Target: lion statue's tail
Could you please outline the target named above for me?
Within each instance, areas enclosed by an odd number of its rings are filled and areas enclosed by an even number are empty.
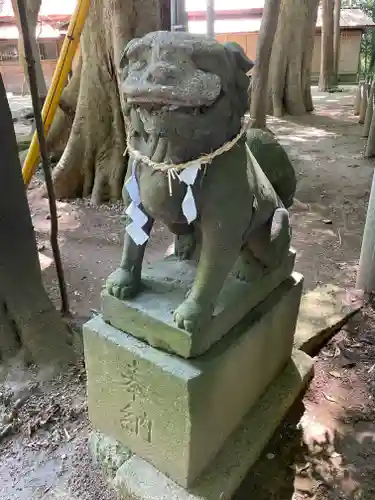
[[[273,135],[269,132],[258,129],[249,129],[247,132],[247,143],[250,150],[266,175],[286,208],[288,208],[292,205],[296,189],[296,176],[294,168],[286,152]]]

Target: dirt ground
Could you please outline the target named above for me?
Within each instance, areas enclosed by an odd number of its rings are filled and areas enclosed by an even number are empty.
[[[373,337],[375,311],[370,303],[341,330],[315,358],[315,378],[302,400],[298,402],[242,485],[234,500],[304,500],[375,499],[375,382],[375,341]],[[350,291],[354,284],[374,164],[363,158],[364,140],[361,136],[362,129],[353,115],[354,92],[349,89],[342,93],[322,94],[314,92],[315,112],[308,116],[269,120],[269,125],[292,157],[298,176],[297,199],[292,209],[293,244],[297,251],[297,270],[305,276],[305,290],[312,289],[319,283],[334,283]],[[83,366],[51,383],[46,383],[47,373],[25,373],[16,363],[0,389],[0,500],[48,499],[108,500],[116,496],[104,486],[100,473],[90,463],[87,452],[87,436],[90,429],[86,411]],[[86,200],[59,204],[60,241],[72,311],[80,322],[99,310],[99,296],[105,279],[118,263],[122,236],[121,204],[95,208]],[[40,183],[36,179],[27,193],[41,253],[45,285],[58,306],[58,292],[49,243],[49,223],[47,201],[39,197],[37,188]],[[171,234],[159,225],[154,230],[146,257],[149,262],[161,257],[171,242]]]

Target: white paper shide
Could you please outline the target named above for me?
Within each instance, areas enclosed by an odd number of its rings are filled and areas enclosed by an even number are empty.
[[[125,182],[125,187],[131,199],[131,203],[126,210],[126,213],[132,221],[132,222],[125,227],[126,231],[134,242],[138,245],[144,245],[150,236],[142,229],[149,219],[140,209],[141,199],[139,188],[135,172],[137,161],[135,158],[132,163],[132,173],[129,179]],[[177,178],[187,186],[186,194],[182,202],[182,212],[189,224],[195,220],[197,216],[197,209],[192,189],[201,165],[198,161],[178,173]]]

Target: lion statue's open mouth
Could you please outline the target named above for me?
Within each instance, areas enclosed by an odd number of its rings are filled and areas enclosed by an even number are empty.
[[[157,32],[149,34],[142,38],[131,41],[125,50],[121,64],[125,73],[121,88],[126,102],[124,112],[129,118],[134,131],[146,141],[148,135],[157,135],[168,138],[170,159],[173,163],[186,161],[216,149],[229,140],[236,136],[241,126],[241,120],[248,106],[247,94],[249,83],[247,73],[254,65],[236,44],[221,45],[214,40],[186,33]],[[222,125],[219,132],[216,127],[218,123]]]

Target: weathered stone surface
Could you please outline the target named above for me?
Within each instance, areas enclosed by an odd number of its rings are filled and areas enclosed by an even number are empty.
[[[349,318],[362,307],[362,298],[358,293],[348,291],[332,284],[327,284],[319,286],[303,295],[301,302],[294,343],[295,347],[309,354],[314,354],[321,347],[323,343],[344,325]]]
[[[196,276],[189,293],[173,312],[173,320],[180,329],[202,334],[207,331],[224,282],[240,256],[246,270],[241,276],[252,276],[254,266],[269,270],[278,268],[288,255],[291,239],[290,221],[287,207],[291,205],[296,186],[296,177],[292,164],[279,154],[281,150],[259,138],[258,147],[253,147],[265,163],[261,166],[251,151],[254,138],[249,137],[248,145],[242,128],[244,116],[248,110],[249,72],[253,65],[240,45],[233,42],[222,44],[205,36],[182,32],[157,31],[130,41],[123,51],[120,64],[122,69],[121,88],[125,121],[129,125],[126,136],[129,161],[123,192],[126,217],[126,226],[122,256],[118,268],[111,273],[106,282],[107,292],[120,299],[135,297],[141,292],[142,266],[146,247],[154,222],[162,222],[179,239],[178,251],[180,258],[187,259],[193,254],[196,242],[200,239],[201,247]],[[260,148],[268,151],[268,155],[260,154]],[[203,237],[194,239],[197,232]]]
[[[219,342],[198,359],[188,361],[155,349],[107,324],[98,316],[84,325],[85,356],[88,379],[88,402],[90,419],[97,429],[126,445],[134,452],[143,457],[184,487],[190,485],[213,459],[227,438],[239,424],[241,420],[287,363],[292,351],[293,339],[302,289],[303,277],[296,273],[278,287],[271,295],[249,314]]]
[[[307,384],[313,373],[313,360],[303,352],[295,350],[291,360],[283,371],[268,388],[258,402],[242,421],[241,425],[228,439],[214,460],[193,487],[188,491],[177,484],[144,460],[134,454],[117,470],[113,483],[118,491],[122,500],[229,500],[246,475],[251,466],[255,463],[264,448],[292,404]]]
[[[89,448],[95,463],[99,464],[102,468],[107,477],[114,477],[117,471],[132,455],[130,450],[117,441],[112,439],[109,437],[97,432],[92,432],[89,438]]]
[[[108,322],[117,328],[145,341],[153,346],[186,358],[194,357],[208,350],[210,346],[219,340],[247,314],[261,302],[293,272],[296,251],[292,250],[283,265],[266,275],[258,282],[250,284],[240,281],[232,276],[228,277],[219,296],[211,325],[202,333],[191,333],[176,326],[173,320],[173,312],[184,299],[195,278],[196,268],[191,261],[180,261],[172,257],[160,262],[144,271],[144,278],[145,288],[136,299],[123,301],[111,295],[106,290],[102,294],[102,312],[104,320]]]

